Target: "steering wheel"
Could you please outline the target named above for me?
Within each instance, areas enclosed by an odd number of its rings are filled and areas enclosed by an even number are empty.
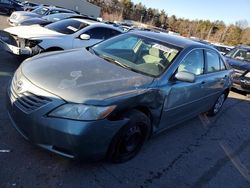
[[[161,62],[155,61],[157,62],[152,62],[162,68],[164,71],[165,67]]]

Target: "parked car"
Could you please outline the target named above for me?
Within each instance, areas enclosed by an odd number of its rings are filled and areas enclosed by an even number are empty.
[[[233,49],[233,47],[224,45],[222,44],[214,43],[210,44],[215,48],[223,55],[227,54],[229,52]]]
[[[48,25],[44,27],[38,25],[28,26],[20,26],[8,28],[3,30],[9,34],[9,38],[13,38],[16,40],[16,44],[10,44],[6,41],[1,40],[6,50],[17,55],[34,55],[42,52],[71,49],[74,48],[85,47],[93,45],[101,41],[122,33],[122,30],[113,26],[97,22],[92,20],[76,18],[72,18],[70,19],[62,20]]]
[[[0,0],[0,13],[2,13],[10,15],[13,13],[11,12],[17,11],[21,11],[23,10],[23,6],[21,4],[14,0]]]
[[[215,115],[220,111],[229,92],[231,84],[231,71],[219,53],[211,47],[182,38],[153,32],[135,31],[119,35],[86,49],[76,49],[63,52],[55,52],[37,55],[23,62],[16,72],[8,91],[8,98],[7,102],[8,110],[14,126],[26,139],[41,147],[61,155],[72,158],[93,159],[99,159],[106,156],[113,162],[123,162],[135,157],[149,137],[204,112],[208,112],[209,115]]]
[[[75,13],[75,12],[70,10],[61,8],[53,7],[54,6],[50,7],[45,6],[41,7],[40,7],[30,12],[24,11],[19,11],[13,12],[8,20],[8,21],[11,26],[15,26],[19,25],[19,23],[31,18],[35,18],[44,16],[52,14],[61,13]]]
[[[228,63],[234,69],[233,84],[234,82],[233,87],[239,90],[240,90],[244,91],[248,93],[249,96],[250,92],[250,47],[248,46],[238,46],[228,53],[225,58]]]
[[[43,26],[47,25],[51,23],[66,19],[71,18],[84,18],[92,20],[97,21],[96,19],[81,15],[73,13],[60,13],[56,14],[53,14],[41,17],[35,18],[31,18],[23,21],[18,24],[21,25],[27,25],[25,26],[37,24]]]

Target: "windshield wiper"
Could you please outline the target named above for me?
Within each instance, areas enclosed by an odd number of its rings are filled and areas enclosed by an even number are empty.
[[[126,69],[128,69],[132,70],[132,68],[124,64],[109,56],[103,54],[101,55],[100,56],[100,57],[110,62],[118,65]]]

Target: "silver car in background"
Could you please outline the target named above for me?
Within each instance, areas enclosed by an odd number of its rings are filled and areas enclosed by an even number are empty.
[[[46,6],[42,6],[30,12],[26,11],[16,11],[12,13],[8,20],[9,24],[12,26],[17,26],[22,22],[25,20],[32,18],[36,18],[41,17],[52,14],[61,13],[75,13],[75,12],[70,10],[61,8]]]

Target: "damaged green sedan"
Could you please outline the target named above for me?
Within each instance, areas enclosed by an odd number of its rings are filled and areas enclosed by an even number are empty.
[[[55,52],[38,55],[23,62],[16,72],[8,89],[8,97],[7,103],[9,115],[14,126],[22,136],[34,144],[53,152],[70,158],[93,159],[98,159],[106,157],[113,162],[124,162],[136,156],[147,139],[153,135],[204,112],[210,115],[214,115],[218,113],[228,95],[232,83],[231,78],[232,73],[218,51],[210,47],[184,38],[146,31],[133,31],[115,37],[89,48],[77,49],[61,52]]]

